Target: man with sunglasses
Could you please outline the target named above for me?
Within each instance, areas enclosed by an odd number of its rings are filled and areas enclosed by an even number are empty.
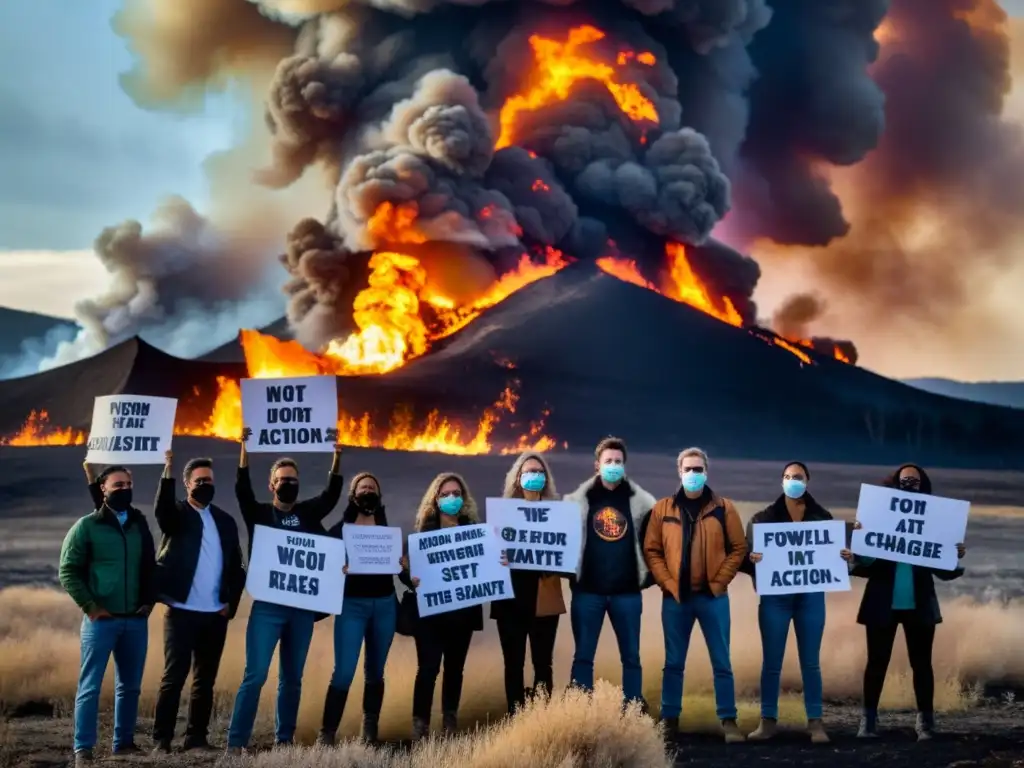
[[[699,448],[687,448],[676,459],[681,484],[675,495],[660,500],[654,505],[644,542],[644,553],[653,578],[663,592],[662,619],[665,648],[661,706],[661,716],[668,738],[675,739],[681,714],[684,667],[693,626],[697,622],[706,641],[713,670],[717,713],[727,743],[742,742],[745,738],[738,728],[734,681],[730,657],[730,608],[727,589],[747,554],[747,543],[742,522],[732,502],[714,493],[706,484],[709,464],[707,454]]]

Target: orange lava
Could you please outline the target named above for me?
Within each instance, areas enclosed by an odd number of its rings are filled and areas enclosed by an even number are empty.
[[[607,35],[590,24],[571,28],[564,42],[535,35],[530,35],[529,42],[534,54],[535,65],[523,92],[513,95],[502,106],[499,117],[501,129],[496,148],[500,149],[513,144],[517,118],[522,112],[531,112],[566,99],[576,83],[588,79],[597,80],[605,86],[622,112],[632,121],[657,124],[659,118],[655,105],[644,96],[636,84],[620,81],[616,67],[589,55],[582,50],[588,44],[600,41]],[[633,52],[622,52],[615,60],[620,67],[626,65]],[[656,61],[650,52],[642,52],[642,63],[650,65]]]
[[[655,285],[646,280],[641,274],[634,260],[617,257],[602,257],[595,262],[601,270],[625,282],[659,292]]]
[[[15,434],[8,438],[0,438],[0,445],[15,446],[45,446],[80,445],[85,443],[87,436],[85,432],[67,428],[54,427],[49,424],[49,417],[47,411],[43,410],[36,411],[32,410],[21,429]]]
[[[668,297],[689,305],[735,327],[741,327],[743,323],[741,316],[730,299],[726,296],[713,298],[709,290],[694,273],[686,256],[685,248],[682,244],[669,242],[665,248],[669,266],[670,284],[665,292]]]
[[[844,363],[851,364],[851,359],[836,345],[834,343],[831,352],[834,359]],[[815,349],[815,346],[812,340],[806,339],[789,339],[806,348]]]
[[[385,201],[379,205],[367,223],[367,231],[376,238],[378,242],[393,244],[408,243],[422,243],[427,242],[427,237],[414,228],[415,223],[418,216],[418,207],[415,202],[402,203],[396,206],[390,202]]]
[[[807,364],[811,364],[811,357],[796,346],[789,342],[777,337],[772,340],[774,344],[788,351],[797,357],[803,362]]]

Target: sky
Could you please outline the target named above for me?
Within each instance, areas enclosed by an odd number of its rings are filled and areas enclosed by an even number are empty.
[[[0,278],[0,305],[71,318],[75,301],[99,294],[108,282],[90,249],[95,236],[105,227],[133,217],[145,223],[164,196],[180,194],[202,212],[210,200],[201,163],[211,153],[230,147],[248,122],[240,102],[223,95],[209,97],[201,114],[184,115],[140,109],[122,90],[117,76],[130,68],[133,59],[123,40],[114,33],[110,23],[122,0],[3,0],[0,4],[0,95]],[[983,378],[1024,377],[1019,350],[1007,349],[1002,356],[1009,361],[1003,375],[997,362]],[[941,371],[900,369],[900,376],[948,375],[966,379],[978,378],[948,362]],[[1001,0],[1008,13],[1024,17],[1024,0]]]

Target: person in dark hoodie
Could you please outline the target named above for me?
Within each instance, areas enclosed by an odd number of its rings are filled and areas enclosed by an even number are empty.
[[[809,592],[789,595],[762,595],[759,600],[758,618],[762,648],[761,697],[761,718],[758,728],[747,737],[751,740],[764,741],[776,736],[782,666],[790,625],[794,627],[804,692],[804,701],[811,743],[828,743],[829,739],[822,724],[822,680],[820,664],[820,650],[826,617],[825,592]],[[751,551],[740,569],[750,576],[756,589],[755,566],[763,557],[763,553],[753,551],[754,534],[753,526],[757,524],[818,522],[832,520],[832,515],[817,502],[807,490],[811,473],[803,462],[792,462],[783,467],[782,493],[775,502],[754,515],[747,524],[746,538]]]
[[[362,734],[364,741],[372,744],[378,741],[378,724],[385,691],[384,670],[396,629],[397,605],[393,576],[385,574],[353,574],[346,577],[342,613],[334,619],[334,641],[335,667],[326,693],[321,730],[317,741],[324,745],[334,744],[362,649],[364,658],[363,719]],[[351,481],[347,505],[342,520],[328,531],[329,535],[342,539],[344,525],[388,526],[379,480],[370,472],[360,472]]]
[[[215,492],[213,462],[207,458],[194,458],[186,463],[181,477],[188,495],[185,500],[176,500],[172,452],[168,452],[153,511],[163,536],[157,552],[156,573],[158,599],[168,606],[164,626],[164,647],[165,665],[154,717],[153,737],[156,755],[170,754],[182,690],[191,667],[193,678],[186,723],[184,749],[209,749],[207,738],[215,683],[225,643],[228,623],[235,614],[244,588],[246,576],[236,522],[229,513],[212,503]]]
[[[254,600],[246,629],[246,665],[242,683],[236,696],[228,734],[227,752],[238,753],[247,747],[251,737],[258,709],[260,694],[267,677],[274,652],[279,643],[279,679],[276,710],[275,735],[277,745],[292,744],[296,726],[301,693],[302,676],[316,620],[323,617],[308,610]],[[254,528],[260,525],[301,533],[326,535],[322,521],[330,514],[340,499],[343,481],[340,471],[341,445],[336,443],[327,487],[319,496],[299,501],[299,473],[296,461],[286,458],[278,459],[271,467],[269,481],[273,502],[260,502],[255,497],[249,472],[246,442],[252,434],[251,429],[244,427],[240,442],[240,457],[235,489],[239,508],[248,533],[248,553],[251,558]]]
[[[131,472],[123,466],[110,466],[101,472],[96,480],[103,499],[94,512],[79,519],[70,529],[61,548],[59,578],[62,586],[84,614],[81,629],[81,668],[75,704],[74,745],[76,767],[91,764],[97,736],[98,704],[104,674],[111,654],[115,662],[115,698],[113,752],[117,756],[134,755],[141,752],[134,742],[138,703],[148,644],[148,618],[156,599],[154,576],[155,547],[151,532],[143,514],[132,506],[133,492]]]
[[[931,740],[934,732],[934,679],[932,653],[935,631],[942,619],[933,578],[951,582],[964,574],[963,567],[948,571],[860,556],[844,550],[843,557],[853,563],[852,575],[868,579],[856,620],[866,628],[867,660],[864,676],[864,709],[858,732],[858,738],[877,738],[877,711],[898,627],[903,627],[918,711],[915,729],[919,741]],[[883,482],[883,486],[911,493],[932,494],[932,483],[926,471],[916,464],[904,464]],[[958,543],[958,557],[962,559],[966,552],[964,544]]]
[[[642,551],[641,533],[644,520],[655,504],[655,498],[626,477],[627,446],[620,438],[608,437],[599,442],[595,450],[594,475],[564,499],[579,504],[583,547],[572,592],[570,615],[575,647],[570,684],[591,692],[594,684],[594,659],[606,614],[610,618],[618,646],[622,665],[623,695],[626,702],[635,701],[643,704],[640,647],[642,595],[649,573]]]

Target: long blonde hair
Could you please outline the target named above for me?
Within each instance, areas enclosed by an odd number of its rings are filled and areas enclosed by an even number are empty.
[[[541,492],[541,499],[550,500],[558,499],[555,483],[549,464],[541,454],[531,451],[520,453],[505,477],[503,493],[503,498],[524,498],[524,492],[520,484],[520,477],[524,464],[531,459],[541,464],[546,477],[545,485]]]
[[[440,515],[437,503],[437,497],[442,486],[449,481],[454,480],[459,484],[463,497],[463,506],[459,513],[459,518],[467,520],[471,523],[479,523],[477,504],[469,492],[468,485],[462,476],[457,473],[447,472],[438,475],[434,478],[426,490],[418,508],[414,526],[417,532],[422,531],[431,520],[436,518]]]

